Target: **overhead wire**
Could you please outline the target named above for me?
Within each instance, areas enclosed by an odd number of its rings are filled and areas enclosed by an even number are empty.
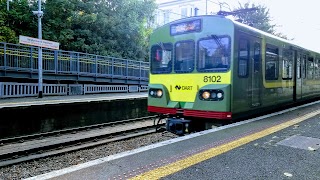
[[[220,3],[222,2],[217,2],[219,3],[210,0],[206,0],[206,2],[210,2],[214,4],[219,5],[221,11],[221,7],[224,7],[231,11],[230,5],[228,3],[224,2]],[[188,16],[181,14],[169,11],[168,11],[161,9],[157,8],[157,10],[164,12],[167,12],[172,14],[179,15],[184,17],[188,17]],[[202,12],[206,12],[201,10],[200,10]],[[217,12],[214,13],[217,14]]]

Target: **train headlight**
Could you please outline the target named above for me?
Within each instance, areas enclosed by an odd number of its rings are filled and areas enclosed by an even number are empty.
[[[204,91],[202,94],[202,98],[204,99],[208,99],[210,97],[210,93],[208,91]]]
[[[199,97],[201,100],[212,101],[222,101],[224,98],[224,92],[222,90],[212,89],[208,89],[206,90],[200,90],[199,93]]]
[[[163,92],[162,89],[149,89],[149,96],[153,97],[154,98],[161,98],[163,96]]]
[[[152,90],[150,90],[149,94],[152,96],[154,96],[155,92]]]
[[[160,97],[164,94],[163,93],[162,90],[158,89],[160,90],[157,90],[157,96]]]

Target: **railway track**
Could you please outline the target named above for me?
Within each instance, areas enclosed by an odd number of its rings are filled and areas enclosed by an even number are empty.
[[[126,139],[145,135],[157,132],[157,129],[165,124],[161,122],[157,123],[157,116],[149,116],[146,117],[121,121],[110,123],[101,124],[83,127],[64,130],[18,137],[3,139],[0,140],[0,167],[6,166],[32,160],[74,151],[92,147],[112,142]]]
[[[140,118],[126,120],[82,127],[63,130],[49,132],[3,139],[0,139],[0,167],[7,166],[23,162],[70,152],[101,145],[112,142],[145,135],[157,132],[159,129],[164,127],[165,123],[163,121],[159,121],[159,117],[164,118],[164,116],[149,116]],[[216,124],[212,124],[212,128],[227,125],[221,122],[217,122]],[[240,119],[234,122],[242,121]],[[271,113],[276,110],[268,112]]]

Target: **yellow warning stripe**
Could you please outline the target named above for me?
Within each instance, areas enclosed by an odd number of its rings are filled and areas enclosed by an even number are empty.
[[[256,133],[252,134],[231,142],[219,146],[191,156],[187,158],[178,161],[142,174],[132,178],[133,179],[139,179],[137,180],[143,179],[147,180],[154,179],[159,179],[187,168],[191,166],[219,155],[226,152],[253,141],[271,134],[303,121],[315,116],[319,114],[320,110],[313,112],[286,122],[269,128]]]

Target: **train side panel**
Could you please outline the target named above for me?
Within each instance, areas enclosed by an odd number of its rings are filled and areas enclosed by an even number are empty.
[[[304,59],[305,59],[305,69],[306,69],[304,77],[305,77],[304,81],[303,82],[302,95],[302,99],[308,99],[318,97],[320,96],[320,55],[314,52],[307,52]]]
[[[148,95],[148,111],[163,114],[172,119],[166,128],[183,134],[183,128],[179,130],[175,129],[175,125],[186,128],[191,122],[214,121],[218,119],[229,120],[262,112],[320,96],[320,54],[303,48],[283,39],[232,20],[218,16],[200,16],[178,20],[163,26],[154,31],[150,39],[150,70]]]
[[[234,99],[232,112],[235,114],[243,114],[244,111],[247,115],[251,113],[261,112],[269,108],[275,108],[284,104],[293,103],[295,78],[294,63],[294,51],[289,49],[291,45],[278,39],[267,36],[265,34],[258,31],[242,27],[243,26],[236,26],[235,37],[234,67],[233,86]]]

